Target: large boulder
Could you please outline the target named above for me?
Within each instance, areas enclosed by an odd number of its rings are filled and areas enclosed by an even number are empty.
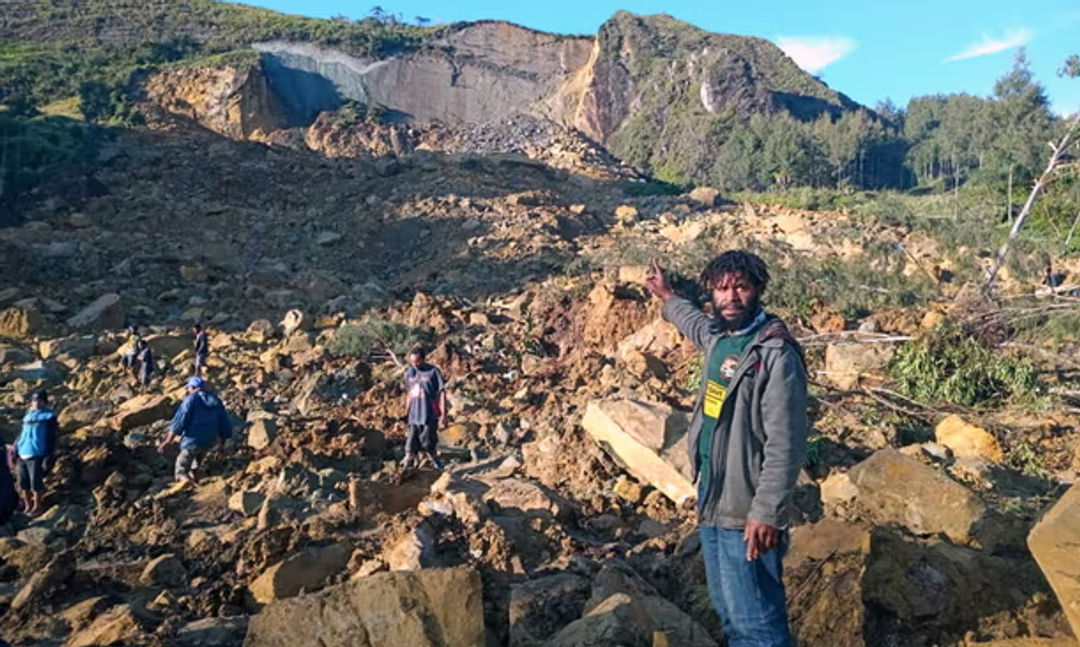
[[[544,645],[548,647],[649,647],[653,644],[652,636],[655,629],[640,602],[627,594],[617,593],[604,600],[584,616],[566,626]]]
[[[1028,546],[1054,591],[1068,620],[1074,635],[1080,638],[1080,554],[1077,549],[1080,544],[1080,484],[1074,484],[1058,501],[1032,530],[1028,538]]]
[[[256,491],[244,490],[240,490],[231,495],[228,501],[228,505],[229,509],[236,511],[247,517],[256,515],[260,510],[266,497],[261,493]]]
[[[686,448],[686,416],[662,404],[633,400],[590,401],[582,421],[585,431],[614,456],[639,481],[650,484],[678,504],[697,494],[688,475],[689,467]]]
[[[303,311],[296,309],[292,309],[287,312],[279,324],[281,328],[284,337],[290,337],[294,332],[301,331],[307,331],[310,327],[310,320]]]
[[[244,616],[218,617],[200,619],[189,623],[178,630],[175,639],[175,644],[179,647],[234,647],[242,642],[247,629],[248,619],[245,615]]]
[[[590,581],[571,573],[563,572],[512,585],[508,610],[509,620],[510,644],[516,647],[530,647],[541,644],[563,627],[581,616],[590,593]]]
[[[121,302],[121,297],[114,293],[108,293],[101,296],[69,319],[67,322],[70,327],[79,330],[93,331],[97,330],[122,328],[125,322],[126,312]]]
[[[1003,612],[1027,614],[1032,597],[1045,595],[1046,586],[1034,562],[1024,554],[994,555],[987,551],[954,545],[939,538],[916,539],[888,527],[871,528],[830,520],[793,528],[789,552],[785,559],[785,580],[791,624],[799,645],[806,647],[873,647],[890,644],[911,644],[912,634],[931,637]],[[1044,617],[1051,623],[1055,611],[1047,609]]]
[[[483,500],[498,510],[518,510],[529,516],[542,516],[567,520],[573,508],[570,503],[557,494],[537,484],[521,479],[508,478],[495,480],[483,496]]]
[[[12,601],[10,607],[14,612],[34,603],[50,592],[58,588],[74,575],[76,566],[74,555],[70,552],[65,552],[58,555],[46,564],[45,567],[33,573]]]
[[[425,522],[393,542],[383,553],[383,559],[392,571],[419,570],[435,566],[437,557],[435,553],[436,536],[432,528]]]
[[[277,435],[277,426],[274,420],[270,418],[261,418],[253,422],[248,431],[247,438],[247,445],[256,451],[264,449],[274,441]]]
[[[44,340],[39,343],[39,353],[42,359],[46,359],[62,357],[68,357],[78,360],[85,360],[91,357],[94,353],[97,341],[93,335],[73,335],[60,338]]]
[[[126,401],[120,405],[117,413],[112,420],[112,427],[119,431],[126,431],[171,417],[173,413],[171,402],[168,397],[149,393],[139,395]]]
[[[689,198],[703,207],[710,208],[716,205],[720,196],[720,191],[714,188],[705,186],[695,187],[689,194]]]
[[[51,360],[38,360],[9,368],[0,374],[0,384],[16,380],[21,380],[31,383],[53,385],[63,382],[68,371],[64,365]]]
[[[121,604],[113,607],[96,618],[90,626],[69,638],[63,647],[100,647],[112,645],[119,645],[136,644],[136,638],[142,631],[141,621],[130,604]]]
[[[837,343],[826,346],[824,371],[819,373],[826,381],[841,389],[851,389],[858,384],[862,376],[881,372],[897,352],[893,345],[885,343]]]
[[[871,536],[867,530],[851,524],[828,520],[813,524],[798,526],[792,530],[790,544],[791,548],[785,559],[785,578],[789,595],[789,613],[794,634],[800,646],[867,647],[864,635],[869,613],[862,601],[862,578],[870,548]]]
[[[17,364],[22,364],[32,362],[35,358],[32,352],[18,346],[0,343],[0,367]]]
[[[646,619],[651,632],[662,632],[670,644],[691,647],[715,647],[715,642],[704,627],[673,603],[660,595],[658,591],[627,564],[621,560],[615,559],[607,562],[593,579],[591,596],[585,605],[586,615],[592,615],[595,610],[616,595],[627,595],[633,600],[632,607],[640,609]]]
[[[1000,463],[1004,460],[1004,455],[998,440],[986,430],[967,422],[957,415],[951,414],[940,421],[935,428],[935,441],[949,448],[955,456],[963,458],[983,458]]]
[[[956,543],[968,543],[974,540],[973,532],[986,513],[985,505],[973,492],[932,467],[892,449],[882,449],[849,470],[848,477],[855,493],[854,502],[865,516],[880,524],[899,524],[915,534],[926,535],[943,533]]]
[[[268,603],[298,595],[303,590],[312,590],[323,586],[328,578],[340,573],[348,563],[352,551],[347,543],[338,543],[325,547],[308,548],[270,567],[251,583],[249,589],[256,602]]]
[[[162,334],[158,335],[153,335],[146,338],[153,355],[157,358],[172,360],[182,353],[192,348],[193,344],[193,337],[189,335],[171,334]]]
[[[81,427],[93,424],[102,419],[110,412],[110,403],[99,400],[85,400],[72,403],[63,408],[59,413],[58,422],[62,431],[67,432],[73,431]]]
[[[298,645],[319,645],[323,647],[382,647],[391,645],[410,646],[483,647],[485,640],[483,596],[480,575],[472,568],[461,567],[452,569],[432,569],[423,571],[378,573],[324,589],[317,593],[270,604],[250,620],[244,647],[294,647]]]
[[[187,578],[187,572],[177,556],[172,553],[166,553],[155,558],[146,565],[140,577],[140,582],[146,586],[171,588],[185,586]]]
[[[51,326],[36,309],[13,306],[0,311],[0,336],[21,339],[29,338],[48,334],[51,330]]]

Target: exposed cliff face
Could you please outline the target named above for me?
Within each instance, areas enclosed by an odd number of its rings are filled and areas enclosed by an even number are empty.
[[[307,115],[310,123],[320,110],[332,109],[345,98],[389,107],[395,119],[412,122],[481,123],[521,112],[532,112],[534,107],[587,62],[592,39],[562,37],[528,30],[508,23],[486,22],[474,24],[452,33],[423,50],[384,60],[365,60],[322,47],[277,41],[253,45],[261,53],[270,82],[293,118]]]
[[[275,95],[271,90],[268,77],[260,65],[229,65],[221,67],[185,68],[160,72],[149,77],[144,86],[147,98],[173,113],[187,116],[211,130],[236,139],[258,139],[286,124],[285,116]]]
[[[318,115],[339,109],[346,101],[385,107],[383,121],[428,130],[433,123],[444,129],[486,128],[524,116],[547,120],[561,127],[574,129],[636,166],[649,169],[667,165],[674,154],[683,170],[710,166],[712,143],[702,136],[718,123],[785,111],[802,120],[859,108],[855,103],[804,73],[773,44],[761,39],[711,33],[662,15],[643,17],[619,11],[593,38],[556,36],[501,22],[472,23],[450,31],[422,48],[383,60],[365,59],[313,44],[278,41],[253,44],[261,61],[248,67],[174,71],[157,74],[148,85],[148,97],[173,112],[187,115],[211,129],[235,138],[276,139],[264,133],[279,127],[313,127],[304,137],[310,147],[332,154],[366,150],[375,154],[398,152],[406,142],[399,135],[358,123],[352,135],[340,123],[331,129]],[[461,138],[425,137],[425,144],[436,148]]]

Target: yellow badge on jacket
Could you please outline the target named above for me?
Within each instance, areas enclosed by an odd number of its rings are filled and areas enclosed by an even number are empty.
[[[705,395],[703,411],[704,415],[711,418],[718,419],[720,415],[721,408],[727,392],[727,388],[717,382],[712,380],[708,380]]]

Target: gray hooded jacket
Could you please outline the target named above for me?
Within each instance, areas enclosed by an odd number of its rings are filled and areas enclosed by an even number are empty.
[[[769,316],[744,352],[727,392],[710,450],[712,475],[706,491],[699,496],[698,509],[701,524],[740,529],[750,518],[780,529],[786,527],[790,520],[793,492],[803,461],[809,424],[807,410],[807,373],[801,348],[776,316]],[[676,297],[664,302],[663,317],[673,324],[705,354],[706,362],[718,340],[725,334],[722,328],[689,301]],[[688,447],[695,482],[699,477],[698,441],[703,424],[702,403],[707,383],[703,375],[688,433]]]

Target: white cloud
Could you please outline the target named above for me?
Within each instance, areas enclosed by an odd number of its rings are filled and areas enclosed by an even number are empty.
[[[857,43],[852,39],[845,37],[813,36],[781,36],[776,39],[777,45],[803,69],[810,73],[815,73],[823,69],[827,66],[845,57],[857,48]]]
[[[969,45],[959,53],[945,59],[946,62],[963,60],[992,54],[1024,45],[1031,39],[1031,32],[1026,28],[1007,31],[1002,38],[994,38],[984,33],[981,40]]]

